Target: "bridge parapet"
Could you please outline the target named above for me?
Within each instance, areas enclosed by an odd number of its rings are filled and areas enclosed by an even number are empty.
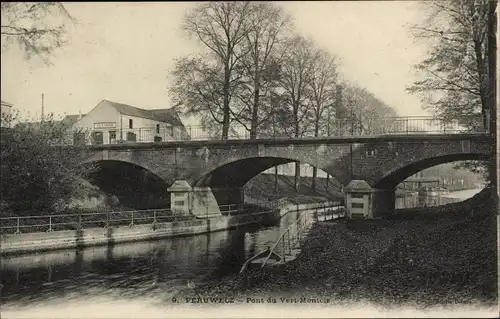
[[[406,117],[364,118],[362,120],[348,118],[332,120],[326,132],[321,132],[318,137],[313,130],[305,131],[299,139],[364,136],[391,135],[438,134],[486,133],[482,125],[481,117],[475,116],[466,116],[456,119],[437,118],[428,116],[412,116]],[[65,140],[66,145],[84,144],[95,145],[126,145],[140,143],[167,143],[194,140],[202,141],[221,140],[221,136],[215,135],[204,128],[203,126],[186,126],[186,134],[180,134],[185,130],[176,130],[172,132],[168,130],[158,130],[154,127],[146,127],[118,130],[118,136],[124,136],[122,140],[114,138],[103,138],[108,132],[98,129],[86,131],[68,131]],[[227,140],[246,140],[251,139],[248,131],[244,126],[232,127]],[[263,140],[270,139],[291,139],[288,135],[281,133],[262,132],[257,135],[255,139]]]

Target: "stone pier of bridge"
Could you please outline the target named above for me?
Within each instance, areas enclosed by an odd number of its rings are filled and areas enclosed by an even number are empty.
[[[105,166],[107,170],[102,170],[103,174],[113,169],[120,171],[132,171],[139,168],[150,173],[152,182],[158,185],[158,189],[169,187],[179,180],[185,180],[188,186],[189,201],[185,200],[183,204],[189,203],[191,211],[197,215],[202,215],[201,204],[207,204],[211,207],[235,204],[241,208],[243,201],[243,187],[254,177],[272,167],[293,162],[307,163],[329,174],[332,179],[345,186],[346,208],[355,216],[361,215],[368,218],[389,214],[394,210],[396,185],[417,172],[433,166],[456,161],[477,160],[489,160],[491,152],[489,135],[470,133],[447,135],[430,135],[426,134],[397,136],[352,137],[348,138],[340,137],[309,139],[225,140],[217,141],[180,141],[156,143],[141,143],[121,145],[99,145],[82,149],[82,164],[93,164]],[[178,202],[179,206],[182,201],[171,196],[172,203]],[[365,181],[363,183],[350,184],[354,181]],[[177,192],[177,196],[181,197],[181,192]]]

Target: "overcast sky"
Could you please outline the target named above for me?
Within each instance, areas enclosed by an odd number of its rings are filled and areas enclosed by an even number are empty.
[[[25,61],[16,47],[2,53],[1,70],[1,99],[8,102],[24,113],[29,112],[32,116],[40,114],[41,94],[45,93],[45,111],[60,114],[75,114],[88,112],[102,99],[125,103],[147,109],[154,108],[166,108],[171,106],[167,93],[168,81],[167,77],[175,58],[199,50],[197,44],[187,39],[180,29],[180,25],[184,11],[194,3],[173,2],[156,3],[69,3],[66,8],[78,20],[78,24],[71,28],[72,42],[52,58],[54,66],[46,66],[38,60]],[[418,44],[411,38],[407,26],[422,19],[417,3],[409,1],[309,2],[279,2],[294,19],[297,30],[300,34],[310,37],[318,44],[340,57],[342,73],[345,79],[356,82],[396,109],[400,115],[426,115],[418,98],[405,92],[405,88],[413,81],[412,66],[423,58],[426,48],[423,44]]]

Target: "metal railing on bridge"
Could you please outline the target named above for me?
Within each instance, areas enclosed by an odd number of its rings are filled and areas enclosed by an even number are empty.
[[[149,224],[154,225],[160,223],[194,219],[198,217],[191,215],[186,215],[173,212],[169,209],[147,209],[145,210],[115,211],[87,213],[57,214],[57,213],[45,215],[32,215],[0,218],[0,233],[5,234],[15,234],[41,232],[48,232],[66,230],[79,230],[87,228],[104,228],[122,226],[127,226],[132,227],[136,225],[144,225]],[[230,216],[239,212],[235,204],[218,206],[221,214]]]
[[[298,139],[302,138],[353,137],[388,135],[434,134],[485,133],[480,117],[475,116],[469,116],[451,120],[426,116],[411,116],[409,117],[394,117],[354,119],[340,119],[332,120],[328,126],[323,128],[316,137],[312,126],[307,129],[297,138],[285,133],[271,130],[259,132],[255,139],[276,139],[289,138]],[[221,132],[210,132],[204,127],[197,125],[177,129],[148,127],[129,129],[115,129],[107,131],[101,130],[77,131],[68,131],[64,144],[68,145],[81,144],[90,144],[94,145],[109,144],[146,143],[194,140],[221,140]],[[231,126],[227,139],[251,139],[250,133],[246,128],[241,126]],[[469,123],[466,127],[463,123]]]

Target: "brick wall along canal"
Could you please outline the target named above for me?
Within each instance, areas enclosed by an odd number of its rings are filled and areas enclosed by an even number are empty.
[[[179,292],[188,292],[199,284],[218,280],[225,276],[237,273],[247,259],[273,245],[283,231],[298,218],[301,212],[292,212],[285,215],[275,226],[254,226],[188,237],[173,238],[154,241],[87,248],[80,250],[64,250],[16,256],[3,256],[1,262],[1,281],[3,286],[1,292],[2,306],[3,310],[46,305],[48,303],[62,304],[67,301],[85,302],[89,296],[108,298],[119,301],[140,296],[159,298],[167,303]],[[308,218],[314,219],[313,213]]]

